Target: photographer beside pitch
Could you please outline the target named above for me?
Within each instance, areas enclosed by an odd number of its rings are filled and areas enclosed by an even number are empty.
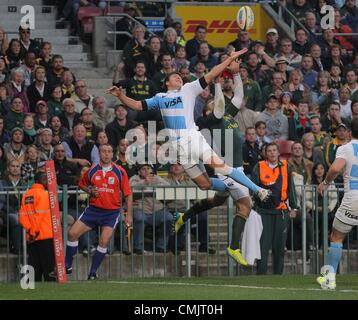
[[[84,211],[68,232],[68,240],[66,250],[66,273],[71,275],[72,271],[73,256],[76,254],[78,246],[78,240],[81,235],[99,226],[102,228],[98,246],[92,259],[92,263],[87,280],[95,280],[97,277],[97,270],[102,262],[107,252],[107,247],[119,220],[121,221],[120,212],[121,198],[120,193],[122,193],[127,209],[127,213],[125,217],[125,222],[127,226],[132,225],[132,193],[127,174],[124,169],[112,162],[113,154],[113,147],[107,144],[99,146],[100,163],[91,167],[81,178],[79,183],[79,187],[90,195],[89,205]]]

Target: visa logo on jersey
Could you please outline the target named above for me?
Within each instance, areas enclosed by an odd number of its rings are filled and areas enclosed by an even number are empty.
[[[183,108],[182,100],[181,97],[175,97],[177,98],[168,99],[170,98],[165,99],[164,103],[164,107],[167,108],[179,109]]]

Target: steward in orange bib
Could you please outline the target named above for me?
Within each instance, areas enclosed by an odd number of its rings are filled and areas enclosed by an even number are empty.
[[[55,281],[56,279],[50,276],[55,267],[55,262],[52,225],[50,209],[50,204],[48,192],[44,189],[47,185],[46,174],[39,171],[34,178],[35,182],[31,188],[27,191],[23,197],[19,214],[19,222],[26,231],[26,237],[28,245],[29,259],[29,264],[35,269],[35,281],[42,281],[42,276],[45,281]]]
[[[272,248],[273,258],[273,274],[282,274],[284,264],[284,249],[286,244],[289,215],[294,215],[297,208],[295,189],[291,172],[291,168],[286,160],[279,161],[279,147],[276,143],[271,143],[266,146],[265,153],[265,161],[261,161],[254,167],[252,175],[252,181],[261,187],[272,190],[272,195],[265,203],[255,198],[255,209],[260,215],[262,219],[263,229],[260,241],[261,255],[261,260],[258,261],[257,268],[257,274],[266,274],[269,251]]]

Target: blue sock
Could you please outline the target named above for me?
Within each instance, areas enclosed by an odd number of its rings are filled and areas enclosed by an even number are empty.
[[[331,265],[336,273],[337,272],[337,268],[341,258],[342,254],[342,250],[343,244],[341,243],[331,243],[328,254],[328,265]]]
[[[102,262],[107,252],[107,248],[103,248],[99,246],[98,246],[96,251],[93,257],[92,262],[92,263],[89,275],[92,276],[96,275],[97,270]]]
[[[254,192],[255,192],[261,189],[261,188],[251,181],[244,173],[242,168],[232,168],[232,170],[227,176],[231,177],[233,179],[237,182],[245,186]]]
[[[73,258],[77,251],[78,247],[78,241],[72,241],[74,242],[68,241],[67,240],[66,253],[65,262],[66,268],[72,268]]]
[[[212,185],[211,189],[215,191],[220,191],[224,192],[226,191],[226,187],[225,183],[221,180],[217,178],[210,178]]]

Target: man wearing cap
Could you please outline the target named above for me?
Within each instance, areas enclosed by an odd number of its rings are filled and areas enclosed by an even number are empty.
[[[288,140],[288,120],[286,116],[278,109],[278,102],[277,97],[272,93],[267,99],[265,105],[265,109],[258,117],[257,121],[262,121],[266,123],[266,134],[267,138],[271,141],[280,140]]]
[[[279,46],[278,41],[279,37],[277,29],[273,28],[269,28],[266,33],[266,40],[265,49],[266,53],[273,57],[277,54],[279,53]]]
[[[289,79],[289,73],[287,69],[289,64],[287,59],[283,56],[280,56],[276,61],[276,70],[281,74],[284,85]]]
[[[334,161],[338,147],[342,145],[344,145],[349,142],[349,133],[348,128],[345,124],[341,123],[335,128],[335,138],[329,142],[324,150],[325,159],[327,167],[330,167]]]
[[[249,68],[246,64],[242,63],[241,62],[239,72],[241,77],[244,88],[244,90],[245,104],[246,108],[256,111],[261,111],[262,109],[262,96],[261,89],[258,83],[258,82],[255,81],[249,78]]]
[[[134,242],[133,247],[133,252],[139,254],[143,253],[144,246],[143,239],[144,232],[143,227],[150,225],[154,228],[161,227],[156,233],[155,236],[156,241],[155,246],[155,252],[163,252],[168,250],[168,242],[172,229],[171,225],[173,217],[169,211],[162,202],[157,200],[153,197],[153,193],[149,193],[149,194],[134,201],[133,208],[134,206],[133,215],[133,238]],[[146,190],[154,190],[150,186],[156,185],[169,186],[170,184],[165,180],[157,175],[153,174],[153,169],[151,165],[147,164],[142,164],[138,166],[138,174],[130,178],[130,183],[134,190],[137,187],[142,187],[137,190],[143,190],[143,187],[148,186],[150,187]]]
[[[9,143],[5,143],[4,147],[4,151],[6,155],[8,161],[16,160],[19,161],[20,165],[24,162],[26,147],[23,143],[24,136],[23,129],[18,127],[16,127],[12,129],[11,134],[11,139]]]
[[[34,118],[34,125],[36,130],[44,128],[46,128],[48,125],[49,116],[47,102],[43,100],[39,100],[36,104],[36,114]]]
[[[40,45],[36,40],[32,39],[30,39],[30,35],[31,31],[29,28],[23,28],[20,26],[18,30],[19,30],[19,37],[21,44],[21,51],[22,57],[25,53],[30,52],[34,52],[36,56],[38,56],[40,52]]]
[[[36,103],[40,100],[42,100],[47,101],[51,99],[51,91],[49,86],[45,80],[46,76],[46,71],[45,67],[41,66],[37,66],[34,72],[35,81],[31,83],[31,84],[27,89],[27,94],[29,102],[30,110],[30,112],[36,112]]]

